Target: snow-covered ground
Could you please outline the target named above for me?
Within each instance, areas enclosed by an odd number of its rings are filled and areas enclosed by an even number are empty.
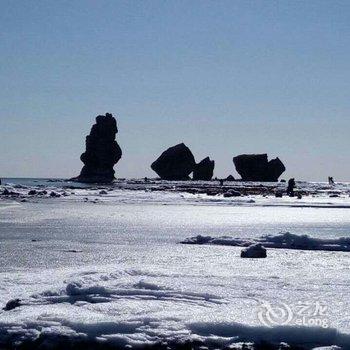
[[[245,238],[224,236],[220,237],[215,237],[199,235],[193,237],[189,237],[180,243],[185,244],[196,244],[223,245],[227,246],[252,247],[252,251],[256,250],[261,252],[263,248],[295,249],[298,250],[310,250],[337,251],[350,252],[350,237],[326,238],[322,238],[312,237],[306,234],[302,235],[293,234],[289,232],[282,232],[276,235],[267,235],[257,238]]]
[[[3,308],[10,299],[20,299],[18,307],[8,311],[0,310],[0,347],[41,339],[56,345],[59,337],[76,341],[94,341],[104,344],[133,347],[165,343],[172,345],[192,340],[206,347],[216,347],[243,342],[257,342],[261,340],[302,344],[308,349],[318,346],[338,345],[344,349],[350,349],[350,307],[349,278],[350,252],[277,249],[268,248],[267,259],[240,259],[241,247],[209,245],[184,245],[178,243],[186,238],[199,235],[215,237],[228,236],[247,240],[288,231],[298,235],[306,234],[319,239],[336,239],[350,236],[350,211],[349,184],[337,185],[338,197],[329,197],[335,191],[322,184],[300,184],[314,193],[301,199],[266,197],[256,195],[228,198],[175,191],[157,191],[139,188],[64,188],[62,183],[26,183],[19,186],[19,182],[1,186],[22,195],[16,198],[2,196],[0,200],[0,303]],[[27,195],[31,189],[48,191],[47,196]],[[50,190],[63,195],[58,198],[49,198]]]

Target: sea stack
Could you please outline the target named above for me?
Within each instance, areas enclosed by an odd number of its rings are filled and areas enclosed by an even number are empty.
[[[215,161],[209,159],[211,158],[207,157],[202,160],[202,161],[195,165],[193,173],[193,180],[201,180],[208,181],[212,179],[214,169],[215,165]]]
[[[234,157],[233,160],[234,164],[237,171],[241,176],[243,181],[257,181],[276,182],[281,175],[286,169],[282,161],[278,158],[273,159],[269,161],[267,154],[244,154]]]
[[[160,155],[151,165],[152,170],[156,172],[161,179],[168,180],[190,180],[189,175],[194,169],[196,163],[193,155],[189,148],[183,143],[182,143],[169,148]]]
[[[115,172],[113,168],[115,164],[119,161],[122,155],[121,149],[115,139],[117,132],[118,132],[116,119],[110,113],[106,113],[106,115],[100,115],[96,117],[96,123],[92,127],[90,133],[86,138],[86,151],[82,154],[80,158],[84,165],[79,176],[73,180],[88,183],[108,183],[113,181]]]

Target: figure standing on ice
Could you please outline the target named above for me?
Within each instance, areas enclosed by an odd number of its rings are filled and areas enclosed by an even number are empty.
[[[334,181],[333,177],[328,177],[329,186],[330,185],[334,185]]]
[[[291,197],[294,197],[294,189],[296,186],[295,180],[296,179],[292,178],[290,180],[289,178],[287,190],[287,195]]]

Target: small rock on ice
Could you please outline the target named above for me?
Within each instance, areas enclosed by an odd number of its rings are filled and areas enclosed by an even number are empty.
[[[266,250],[261,244],[257,243],[258,244],[253,244],[246,248],[241,251],[241,257],[244,258],[266,258],[267,254],[266,255]]]
[[[237,197],[241,196],[241,193],[237,191],[231,190],[228,191],[223,194],[224,197]]]
[[[8,301],[3,309],[5,311],[9,311],[14,309],[20,306],[21,304],[21,303],[20,299],[12,299]]]

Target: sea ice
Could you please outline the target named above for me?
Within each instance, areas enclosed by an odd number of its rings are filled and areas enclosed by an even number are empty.
[[[350,251],[350,238],[346,237],[334,238],[317,238],[306,235],[299,235],[285,232],[275,235],[266,235],[259,238],[253,238],[249,239],[245,238],[235,238],[227,236],[217,237],[197,235],[186,239],[179,243],[186,244],[202,244],[219,245],[234,246],[247,247],[258,244],[263,245],[268,248],[293,249],[302,250],[312,250],[335,251],[341,251],[346,252]]]

